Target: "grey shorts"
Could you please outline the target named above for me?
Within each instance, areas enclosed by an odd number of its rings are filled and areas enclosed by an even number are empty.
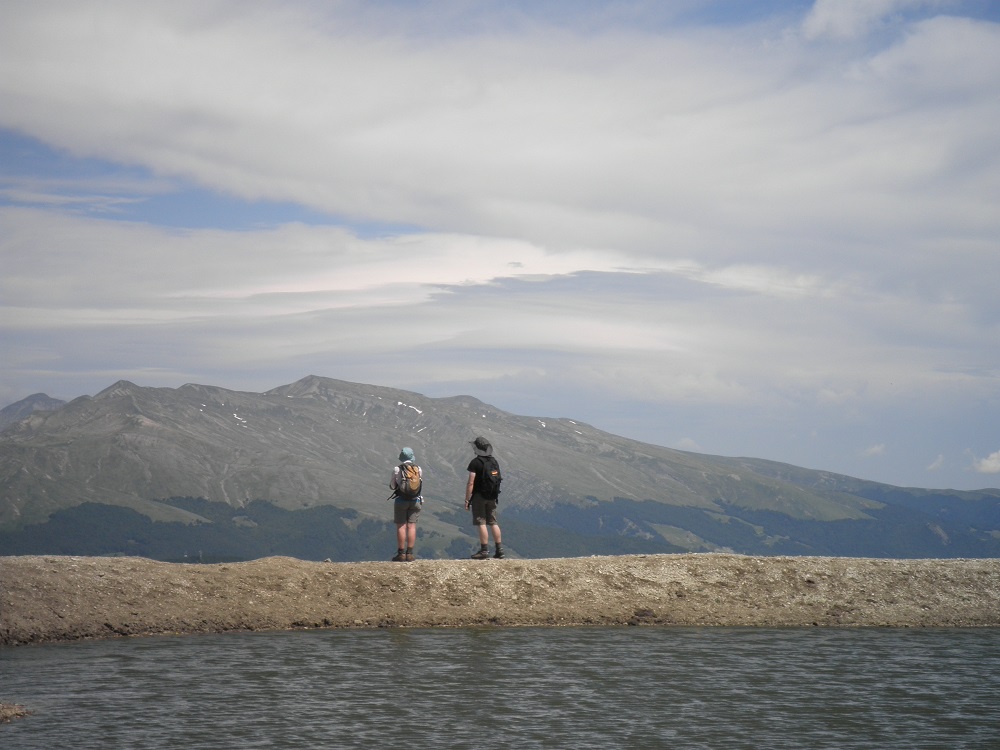
[[[394,502],[394,523],[397,525],[412,524],[416,524],[422,505],[421,501],[415,500],[406,500],[396,499]]]
[[[491,526],[497,524],[496,512],[497,504],[496,500],[488,500],[473,494],[471,501],[471,506],[473,522],[474,526],[486,525]]]

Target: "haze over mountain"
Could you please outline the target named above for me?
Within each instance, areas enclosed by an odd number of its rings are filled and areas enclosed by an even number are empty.
[[[62,400],[53,398],[43,393],[36,393],[25,398],[0,410],[0,431],[12,424],[25,418],[35,411],[47,411],[56,409],[67,403]]]
[[[190,383],[179,388],[146,388],[124,381],[64,404],[31,397],[2,411],[19,417],[0,432],[0,553],[141,554],[162,559],[245,559],[266,554],[286,554],[315,559],[380,559],[393,545],[387,481],[401,446],[412,446],[426,478],[418,551],[423,556],[464,556],[471,547],[471,528],[462,504],[470,440],[481,434],[492,440],[505,474],[499,516],[510,551],[526,557],[647,552],[730,550],[756,554],[822,554],[911,557],[1000,556],[1000,489],[969,492],[905,489],[762,460],[701,455],[650,445],[612,435],[571,419],[512,415],[470,396],[431,398],[407,391],[311,376],[261,394]]]

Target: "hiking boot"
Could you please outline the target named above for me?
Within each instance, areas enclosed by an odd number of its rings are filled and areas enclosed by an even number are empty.
[[[406,555],[403,550],[399,550],[395,556],[390,561],[397,562],[402,562],[406,561]]]
[[[502,548],[497,548],[495,552],[494,557],[496,559],[502,559],[506,556],[505,555]]]
[[[489,554],[487,549],[482,549],[477,552],[471,555],[471,559],[475,559],[480,560],[489,558]]]
[[[407,550],[405,554],[404,558],[406,562],[411,562],[416,559],[415,555],[412,550]]]

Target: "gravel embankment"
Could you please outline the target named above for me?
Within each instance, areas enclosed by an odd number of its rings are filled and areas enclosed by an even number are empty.
[[[1000,559],[901,560],[803,557],[755,557],[726,554],[683,554],[519,560],[420,560],[413,563],[324,563],[277,557],[242,563],[207,565],[161,563],[146,559],[41,556],[0,558],[0,646],[121,636],[327,627],[548,626],[572,625],[1000,627]]]

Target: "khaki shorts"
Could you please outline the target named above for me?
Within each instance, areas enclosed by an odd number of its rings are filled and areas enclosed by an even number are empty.
[[[473,521],[473,525],[477,526],[484,525],[492,526],[497,524],[496,512],[497,504],[496,500],[488,500],[473,494],[471,501],[471,506]]]
[[[397,525],[412,524],[416,524],[422,505],[421,501],[415,500],[408,500],[396,499],[394,502],[394,523]]]

